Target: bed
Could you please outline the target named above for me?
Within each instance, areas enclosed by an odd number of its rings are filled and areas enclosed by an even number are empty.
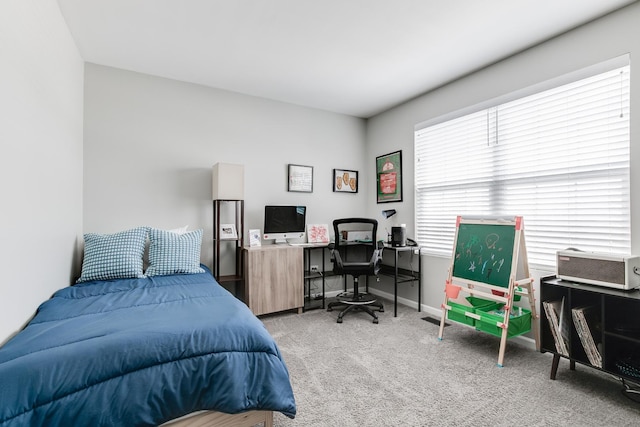
[[[217,283],[206,267],[198,265],[197,272],[154,275],[120,279],[87,280],[59,290],[39,307],[34,317],[25,328],[0,348],[0,426],[59,425],[153,426],[169,422],[173,425],[217,425],[221,420],[229,425],[251,425],[261,422],[270,426],[273,410],[295,418],[296,407],[288,371],[276,343],[262,324],[245,305]]]

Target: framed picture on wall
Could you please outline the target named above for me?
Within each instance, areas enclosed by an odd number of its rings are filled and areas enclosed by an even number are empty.
[[[403,197],[402,180],[402,151],[398,151],[376,157],[376,169],[377,191],[377,203],[396,202],[401,202]]]
[[[337,192],[358,193],[358,172],[353,170],[333,169],[333,191]]]
[[[289,164],[288,167],[288,191],[293,192],[313,192],[313,166],[308,166]]]

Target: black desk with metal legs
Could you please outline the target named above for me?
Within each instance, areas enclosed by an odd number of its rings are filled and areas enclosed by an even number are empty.
[[[395,247],[385,243],[383,254],[386,252],[393,252],[393,265],[383,264],[380,273],[385,275],[394,277],[394,317],[397,317],[398,283],[418,282],[418,311],[421,312],[421,267],[420,246],[409,246]],[[413,266],[413,262],[410,262],[411,269],[400,268],[398,264],[399,262],[399,255],[402,253],[408,253],[411,257],[416,256],[417,260],[417,271]],[[383,262],[385,257],[383,255]]]

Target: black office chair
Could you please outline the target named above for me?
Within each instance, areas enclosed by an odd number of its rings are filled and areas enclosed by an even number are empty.
[[[360,276],[377,275],[381,267],[382,260],[383,242],[376,242],[377,223],[376,219],[357,218],[334,219],[333,226],[336,240],[329,245],[334,274],[351,275],[353,279],[353,292],[349,293],[345,292],[337,296],[339,300],[328,304],[327,312],[337,307],[343,307],[337,318],[337,323],[342,323],[343,316],[352,311],[364,311],[373,317],[373,323],[378,323],[378,317],[375,311],[384,312],[384,305],[378,301],[370,294],[360,292],[358,286]]]

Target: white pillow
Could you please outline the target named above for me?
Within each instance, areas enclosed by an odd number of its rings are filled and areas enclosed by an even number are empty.
[[[189,225],[184,225],[186,226],[174,229],[168,230],[166,231],[172,232],[178,234],[184,234],[187,232],[188,226]]]

